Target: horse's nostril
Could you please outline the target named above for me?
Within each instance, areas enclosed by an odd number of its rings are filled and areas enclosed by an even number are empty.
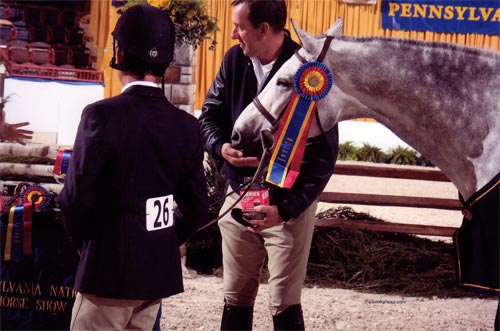
[[[232,145],[235,146],[239,145],[241,141],[241,137],[239,133],[235,131],[234,130],[231,137]]]

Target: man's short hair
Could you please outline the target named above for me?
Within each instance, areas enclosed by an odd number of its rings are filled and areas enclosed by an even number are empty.
[[[280,31],[284,30],[287,15],[286,4],[285,0],[233,0],[230,6],[234,6],[242,4],[247,4],[249,7],[249,21],[257,28],[261,23],[266,22],[276,31]]]

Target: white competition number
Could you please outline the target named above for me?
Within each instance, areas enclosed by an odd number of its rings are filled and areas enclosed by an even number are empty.
[[[173,226],[173,195],[168,195],[161,197],[151,198],[146,201],[146,227],[148,231],[154,231],[159,230]]]

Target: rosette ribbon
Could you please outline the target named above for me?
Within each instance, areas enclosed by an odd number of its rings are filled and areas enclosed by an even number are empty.
[[[40,185],[29,185],[24,188],[21,192],[21,203],[26,204],[33,204],[34,208],[37,212],[47,207],[49,203],[48,197],[49,193],[47,189]]]
[[[276,138],[276,146],[271,157],[266,181],[282,188],[291,188],[293,185],[299,173],[308,134],[314,113],[315,114],[317,101],[325,97],[329,92],[333,83],[332,75],[328,68],[319,61],[304,63],[298,70],[294,77],[294,86],[295,90],[282,118],[281,118]]]

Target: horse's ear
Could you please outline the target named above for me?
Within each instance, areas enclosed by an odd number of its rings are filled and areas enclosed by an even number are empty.
[[[306,35],[306,32],[302,30],[302,29],[298,27],[293,19],[291,19],[291,23],[294,30],[299,38],[300,40],[305,33]]]
[[[342,33],[343,23],[342,18],[338,18],[336,22],[332,24],[332,26],[327,30],[326,35],[331,36],[340,36]]]
[[[308,47],[306,46],[311,45],[312,46],[314,38],[305,31],[298,27],[292,19],[291,21],[292,25],[302,45],[307,49],[313,49],[312,47]]]

